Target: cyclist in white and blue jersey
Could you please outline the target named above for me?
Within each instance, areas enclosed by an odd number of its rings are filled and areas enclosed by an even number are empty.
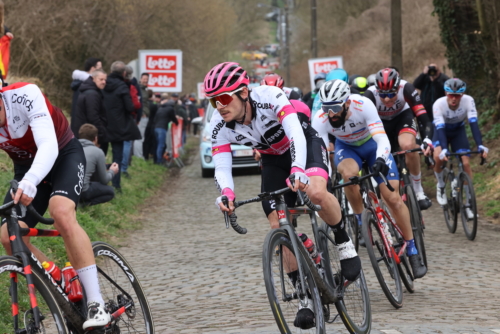
[[[362,167],[362,162],[366,161],[374,173],[382,172],[387,178],[394,189],[399,189],[399,176],[396,164],[392,155],[390,142],[376,108],[371,100],[363,96],[356,94],[350,95],[350,89],[348,84],[341,80],[325,81],[319,92],[322,103],[322,108],[312,119],[312,126],[327,144],[329,135],[336,136],[335,153],[335,165],[345,181],[357,175]],[[379,184],[381,194],[388,206],[396,222],[403,232],[403,236],[407,243],[407,252],[413,272],[415,278],[421,278],[426,274],[427,268],[421,263],[419,254],[414,242],[408,209],[404,203],[398,191],[391,192],[379,176],[376,180]],[[345,188],[345,193],[350,204],[360,222],[363,209],[363,202],[359,190],[359,186],[353,185]]]
[[[445,185],[443,171],[442,167],[443,161],[447,161],[448,146],[451,146],[451,150],[457,153],[470,151],[470,145],[466,134],[465,125],[465,121],[467,117],[475,141],[479,151],[483,151],[482,156],[486,158],[489,150],[482,143],[482,138],[477,119],[477,111],[475,105],[474,100],[470,95],[464,94],[466,90],[466,84],[461,80],[457,78],[452,78],[445,82],[444,87],[446,96],[439,98],[433,105],[434,122],[436,130],[433,137],[435,166],[434,171],[438,182],[437,187],[437,200],[440,205],[447,205],[447,200],[444,189]],[[465,172],[472,178],[472,173],[469,160],[469,156],[463,156],[462,159]],[[467,207],[466,211],[468,219],[473,219],[473,212]]]

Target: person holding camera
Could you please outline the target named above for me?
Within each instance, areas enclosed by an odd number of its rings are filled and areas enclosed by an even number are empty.
[[[421,92],[421,99],[429,117],[432,122],[433,118],[432,107],[435,101],[441,97],[445,96],[444,85],[445,81],[446,81],[450,78],[440,71],[439,67],[434,63],[424,67],[423,72],[415,79],[413,84],[415,88],[419,89]]]

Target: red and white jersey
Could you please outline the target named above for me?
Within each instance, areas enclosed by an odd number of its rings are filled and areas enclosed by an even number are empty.
[[[28,83],[17,83],[3,88],[1,93],[6,115],[6,120],[4,126],[0,128],[0,149],[4,150],[16,164],[33,165],[27,175],[29,180],[36,185],[48,174],[54,163],[60,149],[66,145],[74,136],[69,126],[67,119],[59,108],[55,107],[49,102],[36,85]]]

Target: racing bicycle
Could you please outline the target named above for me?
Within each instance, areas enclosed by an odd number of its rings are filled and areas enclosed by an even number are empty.
[[[325,223],[318,227],[315,213],[322,208],[313,204],[305,194],[302,200],[307,207],[287,208],[283,195],[292,190],[285,188],[272,192],[264,192],[253,198],[233,203],[236,208],[249,203],[260,202],[264,200],[275,200],[280,224],[280,228],[270,230],[265,239],[263,247],[263,271],[267,294],[274,317],[281,333],[313,333],[322,334],[326,332],[325,322],[333,323],[339,316],[350,333],[364,334],[370,332],[371,326],[371,311],[368,290],[363,272],[353,281],[346,280],[341,273],[339,256],[331,227]],[[300,239],[295,229],[296,218],[301,215],[309,215],[312,226],[314,240],[318,251],[321,255],[321,260],[317,265]],[[293,323],[300,304],[305,305],[310,298],[315,315],[314,327],[306,330],[295,327]],[[230,216],[225,212],[226,228],[230,225],[240,234],[244,234],[248,231],[237,224],[235,213]],[[296,283],[286,274],[298,268],[298,275]],[[223,201],[227,207],[227,198],[223,197]],[[337,312],[330,309],[333,303]]]
[[[447,204],[442,206],[446,224],[450,233],[456,233],[458,218],[459,213],[466,237],[471,241],[475,239],[477,231],[477,209],[475,193],[472,180],[469,175],[465,172],[463,167],[462,156],[472,154],[482,154],[482,151],[467,151],[469,152],[451,153],[447,153],[448,156],[453,156],[457,157],[458,163],[458,172],[456,176],[453,167],[453,163],[450,162],[449,167],[446,167],[446,160],[443,165],[444,169],[445,192],[447,200]],[[466,209],[472,210],[473,219],[468,219]],[[485,159],[481,156],[480,166],[485,163]]]
[[[150,308],[138,278],[125,258],[113,247],[103,242],[93,242],[92,246],[98,271],[100,288],[107,309],[112,315],[112,322],[104,329],[85,332],[81,327],[87,316],[87,305],[85,294],[81,301],[74,303],[70,301],[62,286],[55,281],[23,241],[22,236],[59,237],[59,231],[47,229],[21,228],[18,222],[16,210],[13,201],[0,206],[0,215],[6,220],[13,256],[0,256],[0,288],[4,290],[0,294],[0,332],[22,334],[47,333],[106,333],[110,334],[129,333],[142,333],[153,334],[155,330]],[[30,204],[27,209],[42,224],[53,224],[53,220],[42,217]],[[17,191],[17,181],[10,181],[13,192]],[[7,319],[11,319],[10,325],[6,326]]]

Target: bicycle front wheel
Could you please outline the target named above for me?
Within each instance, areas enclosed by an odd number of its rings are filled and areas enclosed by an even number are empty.
[[[369,333],[371,328],[371,308],[370,304],[369,293],[363,271],[357,279],[353,282],[341,281],[341,273],[340,260],[332,229],[324,222],[319,230],[322,246],[322,255],[324,259],[326,278],[328,282],[333,289],[340,291],[343,296],[335,305],[340,316],[345,326],[350,333],[362,334]]]
[[[472,241],[476,236],[478,223],[477,218],[477,210],[475,193],[472,181],[470,177],[467,173],[463,172],[459,174],[459,181],[460,189],[458,193],[458,200],[463,227],[467,238]],[[465,209],[469,209],[473,213],[473,218],[470,220]]]
[[[127,261],[118,251],[111,246],[103,242],[94,242],[92,245],[99,276],[99,283],[102,295],[108,309],[113,313],[125,305],[126,311],[115,321],[110,325],[115,332],[124,333],[139,333],[154,334],[154,325],[149,304],[141,285],[136,275]]]
[[[28,333],[35,333],[33,313],[30,304],[30,294],[24,273],[24,269],[21,261],[15,257],[9,256],[1,256],[0,261],[0,333],[13,333],[13,310],[17,310],[12,304],[12,296],[17,293],[18,303],[17,308],[18,330],[26,329]],[[42,316],[41,326],[39,330],[40,333],[71,333],[67,327],[63,312],[58,303],[49,286],[48,279],[43,277],[41,273],[32,267],[32,275],[35,287],[35,295],[38,306]],[[17,284],[13,282],[15,276],[17,280]]]
[[[421,259],[427,268],[427,260],[424,240],[422,218],[420,209],[417,203],[417,198],[412,186],[408,185],[405,188],[406,200],[407,198],[406,204],[407,204],[410,216],[410,220],[412,227],[413,235],[417,249],[420,255]]]
[[[401,308],[403,304],[403,291],[401,281],[395,260],[390,253],[391,249],[386,249],[384,243],[385,237],[384,233],[379,226],[378,220],[375,214],[372,210],[364,209],[362,216],[362,231],[368,254],[377,278],[382,289],[387,298],[395,308]]]
[[[455,233],[457,228],[457,224],[458,208],[457,203],[456,196],[453,196],[454,191],[453,190],[452,184],[454,177],[453,173],[452,173],[447,170],[444,171],[445,179],[445,192],[447,200],[447,204],[443,208],[445,220],[447,226],[450,233]]]
[[[318,290],[310,270],[306,264],[305,259],[300,258],[299,262],[303,264],[302,269],[305,276],[305,286],[308,296],[312,301],[315,315],[315,327],[306,330],[298,328],[294,326],[294,321],[298,311],[301,300],[300,292],[296,288],[297,283],[292,281],[287,274],[297,269],[296,255],[302,257],[302,253],[295,254],[291,241],[287,232],[282,229],[273,229],[267,235],[263,247],[263,270],[266,289],[272,311],[280,332],[284,334],[293,333],[300,333],[321,334],[325,333],[325,328],[322,305]],[[305,296],[301,296],[303,301]]]

